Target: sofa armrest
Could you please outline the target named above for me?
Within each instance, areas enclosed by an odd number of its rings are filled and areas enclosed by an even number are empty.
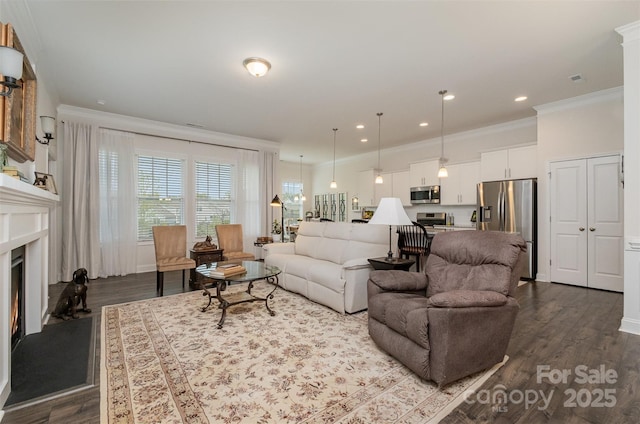
[[[456,308],[475,307],[488,307],[501,306],[506,304],[508,300],[506,296],[500,293],[492,291],[470,290],[454,290],[433,295],[429,298],[428,305],[431,307]]]
[[[345,269],[355,269],[368,268],[371,266],[366,258],[355,258],[357,259],[352,259],[348,260],[341,265]]]
[[[383,292],[405,292],[422,294],[426,296],[426,290],[428,282],[427,276],[423,273],[415,272],[410,272],[398,270],[374,270],[369,274],[368,289],[368,297]]]
[[[272,244],[267,244],[262,247],[266,251],[266,255],[273,254],[295,254],[295,243],[270,243]]]

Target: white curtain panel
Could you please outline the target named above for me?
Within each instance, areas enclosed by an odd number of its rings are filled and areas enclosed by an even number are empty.
[[[120,276],[135,273],[137,266],[136,200],[134,168],[134,134],[101,128],[98,132],[99,160],[99,208],[101,267],[99,273],[99,277]]]
[[[61,278],[65,281],[71,281],[73,273],[77,268],[87,268],[89,278],[97,278],[100,268],[99,216],[98,203],[98,148],[93,126],[83,123],[68,122],[63,122],[62,135],[63,157],[64,168],[62,174],[63,178],[62,205],[62,237]]]
[[[243,230],[243,245],[245,251],[251,252],[253,248],[253,243],[260,234],[260,221],[261,211],[265,209],[260,204],[260,186],[259,182],[260,174],[260,169],[259,152],[241,149],[236,149],[238,169],[236,181],[238,185],[235,191],[238,195],[235,207],[236,211],[237,222],[242,224]]]
[[[260,198],[259,202],[261,207],[261,211],[260,236],[268,236],[271,234],[272,224],[274,217],[274,208],[270,206],[270,202],[276,194],[280,193],[281,189],[276,185],[277,177],[277,162],[278,158],[277,153],[264,151],[260,151],[262,165],[260,179]]]

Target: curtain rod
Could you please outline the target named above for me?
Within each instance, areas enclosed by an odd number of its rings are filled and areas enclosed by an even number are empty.
[[[116,131],[125,132],[145,136],[162,138],[171,140],[182,141],[190,143],[196,143],[211,146],[221,147],[235,149],[258,152],[261,150],[255,149],[243,147],[237,147],[219,144],[193,140],[189,140],[181,138],[162,135],[150,134],[137,131],[123,130],[122,129],[106,127],[98,125],[98,129],[99,128]],[[66,121],[61,120],[62,124]]]

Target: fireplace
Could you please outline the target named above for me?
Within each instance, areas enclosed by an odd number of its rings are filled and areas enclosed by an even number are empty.
[[[25,290],[24,285],[24,266],[25,250],[23,246],[11,251],[11,310],[10,314],[11,336],[11,350],[13,350],[21,339],[25,334],[25,305],[24,294]]]
[[[0,173],[0,310],[4,311],[0,316],[0,409],[4,404],[11,389],[11,373],[10,364],[12,351],[23,336],[40,332],[48,314],[49,254],[49,244],[52,230],[49,225],[50,221],[55,222],[55,213],[59,199],[57,195],[25,183],[4,174]]]

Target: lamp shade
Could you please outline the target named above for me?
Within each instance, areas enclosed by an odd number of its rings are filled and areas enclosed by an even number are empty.
[[[12,48],[4,46],[0,46],[0,73],[5,77],[9,77],[14,78],[18,80],[22,77],[23,65],[23,54],[20,52]]]
[[[282,206],[282,202],[278,196],[277,193],[274,198],[272,200],[270,204],[270,205],[274,207],[278,207]]]
[[[399,198],[392,198],[387,197],[382,198],[373,216],[368,224],[395,225],[412,225],[412,222],[406,213]]]
[[[47,116],[40,116],[41,121],[41,125],[42,131],[46,134],[53,134],[55,129],[55,120],[53,117]]]

